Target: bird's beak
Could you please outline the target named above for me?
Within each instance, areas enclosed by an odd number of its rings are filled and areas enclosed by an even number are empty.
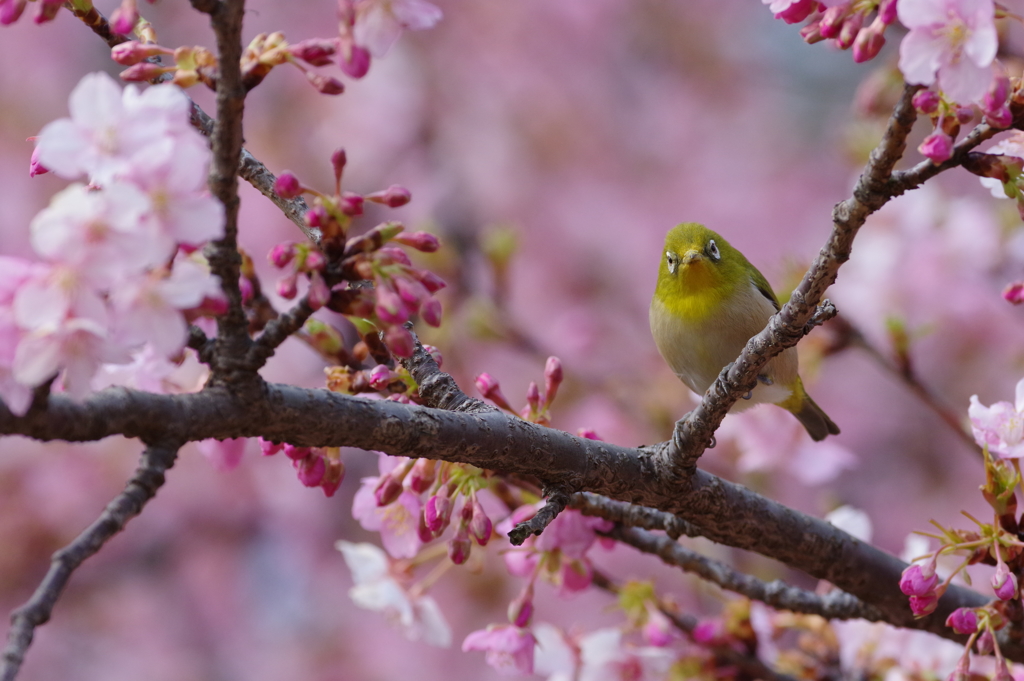
[[[700,250],[694,249],[690,249],[684,253],[681,259],[682,263],[687,265],[700,260],[704,257]]]

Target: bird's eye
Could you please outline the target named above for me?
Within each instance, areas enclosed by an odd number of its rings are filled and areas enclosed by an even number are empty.
[[[665,252],[666,259],[669,271],[671,274],[675,274],[678,268],[679,263],[679,259],[677,255],[671,252]]]
[[[716,262],[720,260],[721,256],[720,252],[714,240],[709,240],[708,247],[707,245],[706,251],[708,255],[712,261]]]

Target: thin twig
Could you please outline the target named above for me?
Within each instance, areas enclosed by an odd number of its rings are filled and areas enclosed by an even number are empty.
[[[569,494],[561,489],[545,489],[546,500],[544,506],[540,508],[532,518],[516,525],[508,534],[511,543],[516,546],[522,545],[528,537],[541,534],[547,527],[566,507],[569,501]]]
[[[590,492],[579,492],[571,496],[570,507],[586,515],[604,518],[626,527],[636,527],[648,530],[662,530],[673,540],[683,536],[698,537],[703,535],[698,527],[674,515],[641,505],[618,501]]]
[[[616,527],[606,534],[643,552],[657,555],[667,564],[675,566],[692,573],[727,590],[764,603],[776,609],[821,616],[828,619],[866,619],[872,621],[885,621],[885,616],[878,609],[843,591],[834,590],[823,596],[786,584],[779,580],[766,582],[734,570],[723,563],[710,559],[682,546],[667,536],[654,534],[644,529]]]
[[[148,446],[143,452],[139,466],[121,493],[110,502],[99,517],[71,543],[53,554],[50,569],[28,602],[12,612],[7,644],[0,658],[0,681],[14,681],[33,638],[35,629],[49,620],[53,609],[74,571],[88,558],[101,549],[108,540],[122,530],[130,519],[136,516],[164,483],[166,471],[175,463],[178,444],[165,443]]]
[[[289,311],[276,317],[267,323],[261,335],[257,338],[249,349],[246,362],[253,371],[258,370],[285,340],[300,330],[315,310],[310,306],[307,295],[301,298]]]

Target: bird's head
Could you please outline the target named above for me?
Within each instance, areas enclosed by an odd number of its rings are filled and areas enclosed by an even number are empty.
[[[742,278],[745,259],[718,234],[698,223],[682,223],[667,233],[659,270],[658,288],[665,293],[695,292],[706,289],[723,289],[734,285]]]

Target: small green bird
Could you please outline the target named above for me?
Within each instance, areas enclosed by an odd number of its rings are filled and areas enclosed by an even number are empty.
[[[658,283],[650,306],[650,325],[655,342],[662,356],[680,379],[697,394],[703,395],[728,363],[735,361],[750,338],[760,332],[780,306],[767,280],[746,258],[719,235],[698,223],[682,223],[668,232],[659,268]],[[840,432],[839,428],[807,394],[798,373],[797,349],[789,348],[768,362],[759,378],[759,383],[747,400],[738,400],[730,411],[736,412],[758,403],[771,402],[793,413],[816,442]]]

